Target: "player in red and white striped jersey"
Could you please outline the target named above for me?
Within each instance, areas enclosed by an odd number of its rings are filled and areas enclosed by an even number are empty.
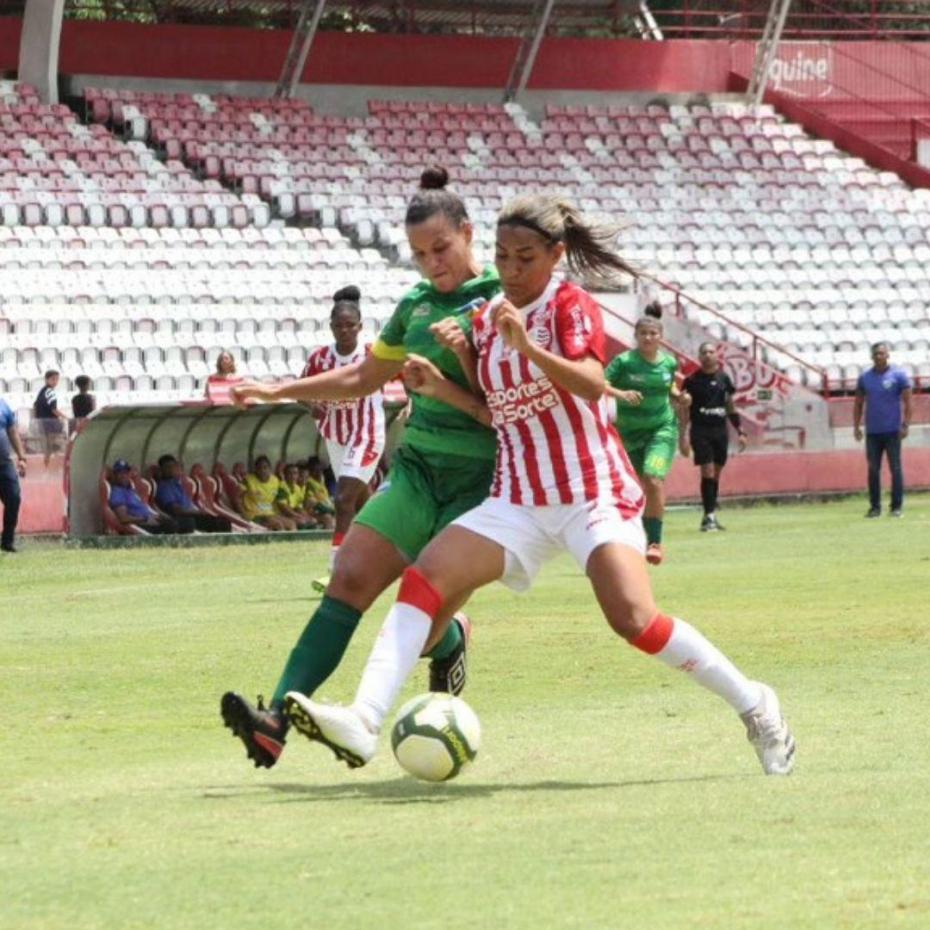
[[[489,499],[448,526],[404,573],[398,597],[376,641],[352,707],[339,707],[315,702],[291,691],[285,706],[292,723],[305,734],[326,744],[352,766],[365,764],[375,753],[379,729],[427,642],[439,633],[433,625],[445,602],[459,602],[477,588],[497,579],[515,590],[527,590],[544,561],[567,550],[589,577],[595,596],[611,628],[638,649],[687,674],[731,705],[741,716],[766,774],[787,774],[793,766],[794,743],[772,688],[749,679],[689,623],[659,612],[652,593],[646,562],[642,520],[643,497],[604,405],[604,336],[600,307],[579,287],[552,278],[563,254],[574,272],[633,271],[611,250],[609,232],[587,224],[572,206],[549,197],[527,196],[509,203],[499,215],[496,260],[505,295],[480,308],[472,327],[478,379],[487,406],[442,377],[426,359],[407,356],[412,387],[470,412],[496,428],[499,444],[496,478]],[[454,322],[437,323],[437,339],[455,345]]]
[[[494,322],[496,310],[504,301],[501,297],[482,307],[473,320],[473,339],[479,358],[477,373],[498,437],[498,460],[490,497],[501,498],[518,505],[564,505],[607,500],[615,504],[625,518],[639,517],[642,507],[642,493],[631,466],[608,419],[603,400],[587,400],[560,387],[525,355],[511,348]],[[535,344],[568,360],[579,360],[591,356],[602,364],[605,360],[603,325],[600,310],[593,298],[576,285],[552,278],[543,293],[529,306],[522,309],[526,329]]]
[[[337,479],[335,500],[336,522],[332,543],[330,567],[355,515],[369,497],[369,486],[384,451],[385,429],[382,391],[358,399],[322,402],[311,408],[318,421],[318,427],[325,440],[331,467]],[[330,326],[334,339],[333,345],[319,347],[311,353],[301,376],[305,378],[338,368],[363,362],[371,347],[359,341],[361,331],[360,292],[357,287],[347,286],[336,292],[330,318]],[[313,588],[323,591],[328,583],[328,577],[313,581]]]

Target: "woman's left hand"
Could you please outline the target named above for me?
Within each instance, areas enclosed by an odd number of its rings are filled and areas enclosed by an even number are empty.
[[[506,299],[496,308],[494,322],[506,346],[522,354],[526,354],[530,341],[521,312],[508,301]]]

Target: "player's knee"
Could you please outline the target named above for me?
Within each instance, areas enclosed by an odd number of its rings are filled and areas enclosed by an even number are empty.
[[[649,625],[658,611],[654,603],[628,603],[617,608],[608,619],[612,629],[627,642],[631,642],[638,638]]]
[[[351,598],[351,602],[357,606],[356,601],[368,601],[367,593],[372,585],[370,568],[366,564],[351,547],[343,544],[340,548],[333,568],[328,589],[328,593],[333,597],[345,600]],[[371,600],[381,592],[374,592]]]

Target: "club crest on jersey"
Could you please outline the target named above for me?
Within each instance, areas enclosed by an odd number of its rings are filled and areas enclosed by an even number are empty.
[[[548,326],[544,325],[537,325],[532,328],[529,334],[531,340],[542,348],[548,348],[552,341],[552,335]]]
[[[425,317],[430,315],[430,306],[427,304],[420,304],[411,311],[411,318],[418,318]]]

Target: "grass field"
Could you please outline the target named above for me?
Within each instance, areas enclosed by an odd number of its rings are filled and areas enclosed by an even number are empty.
[[[327,548],[320,543],[167,551],[71,551],[34,547],[0,562],[0,692],[4,777],[0,795],[0,925],[6,930],[317,928],[533,928],[930,928],[930,754],[925,713],[930,702],[930,497],[910,497],[904,520],[865,521],[863,500],[728,511],[726,534],[699,535],[695,511],[675,513],[668,522],[669,560],[653,574],[662,605],[697,624],[746,669],[776,686],[798,740],[798,768],[789,779],[764,778],[739,723],[725,704],[610,636],[573,564],[563,558],[547,568],[533,593],[519,598],[496,586],[477,595],[470,608],[477,627],[467,698],[482,719],[485,743],[472,770],[448,785],[422,785],[402,776],[387,748],[368,768],[352,773],[295,735],[276,770],[248,768],[242,748],[219,724],[218,697],[227,688],[270,694],[288,650],[314,605],[307,582],[323,565]],[[389,600],[384,598],[364,624],[339,672],[321,696],[347,701]],[[408,692],[425,689],[425,666]]]

